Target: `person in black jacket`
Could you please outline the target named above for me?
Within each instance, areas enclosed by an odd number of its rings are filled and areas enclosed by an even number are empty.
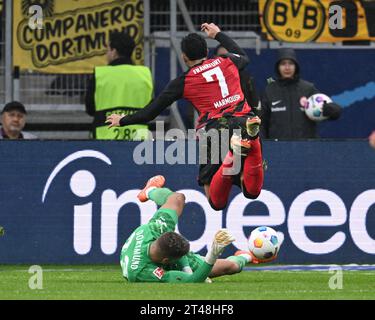
[[[309,119],[306,115],[304,109],[301,105],[301,98],[308,98],[313,95],[320,92],[313,84],[300,78],[300,69],[294,49],[284,48],[279,50],[279,54],[275,67],[275,71],[277,75],[277,79],[269,83],[266,87],[262,100],[261,121],[262,119],[261,132],[262,138],[279,139],[301,139],[318,138],[317,129],[317,123]],[[335,120],[339,118],[341,113],[341,107],[333,102],[331,103],[325,103],[323,109],[323,116],[327,117],[331,120]]]

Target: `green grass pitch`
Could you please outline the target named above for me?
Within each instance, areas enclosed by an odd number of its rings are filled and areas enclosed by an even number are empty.
[[[43,290],[30,290],[29,285],[29,280],[33,275],[28,273],[28,266],[0,266],[0,300],[17,299],[115,299],[140,300],[177,299],[181,300],[200,299],[238,300],[297,299],[375,299],[375,272],[367,271],[343,271],[343,288],[334,290],[329,289],[329,280],[333,275],[328,272],[308,271],[246,271],[235,275],[216,278],[212,284],[170,284],[128,283],[123,280],[119,266],[111,265],[104,265],[96,266],[89,265],[85,266],[43,266]]]

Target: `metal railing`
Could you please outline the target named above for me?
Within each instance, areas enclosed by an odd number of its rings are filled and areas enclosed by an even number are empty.
[[[260,25],[258,11],[258,0],[238,0],[234,1],[222,0],[185,0],[184,2],[189,13],[195,29],[198,30],[201,23],[205,21],[219,23],[223,30],[240,31],[260,31]],[[170,19],[171,6],[170,1],[162,0],[154,0],[150,2],[151,16],[151,32],[158,31],[167,31],[170,27],[169,23]],[[177,12],[177,31],[187,31],[188,27],[184,19],[183,12]]]
[[[29,106],[30,109],[35,110],[63,109],[72,110],[84,110],[83,106],[88,80],[91,75],[79,74],[47,74],[36,72],[21,72],[19,82],[19,91],[15,91],[15,99],[22,101]]]

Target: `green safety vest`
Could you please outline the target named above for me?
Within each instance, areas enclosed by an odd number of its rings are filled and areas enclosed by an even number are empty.
[[[114,140],[143,140],[148,139],[148,125],[133,125],[121,127],[116,127],[108,129],[108,125],[105,123],[107,116],[114,113],[119,114],[131,115],[151,102],[153,87],[153,83],[151,73],[149,68],[144,66],[124,65],[116,66],[101,66],[95,68],[95,77],[96,81],[95,96],[95,114],[94,118],[95,136],[96,139]]]

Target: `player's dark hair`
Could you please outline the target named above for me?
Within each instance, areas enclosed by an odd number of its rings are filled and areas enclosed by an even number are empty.
[[[109,45],[112,49],[116,49],[119,55],[123,57],[131,57],[136,45],[134,40],[131,36],[124,32],[115,31],[110,34]]]
[[[207,57],[207,45],[206,41],[203,37],[196,33],[191,33],[182,39],[181,44],[181,49],[184,54],[191,60],[195,60],[202,59]]]
[[[189,252],[190,246],[189,242],[185,238],[178,234],[174,232],[168,232],[159,237],[157,242],[160,250],[161,255],[166,258],[173,259],[178,259],[185,255]]]

